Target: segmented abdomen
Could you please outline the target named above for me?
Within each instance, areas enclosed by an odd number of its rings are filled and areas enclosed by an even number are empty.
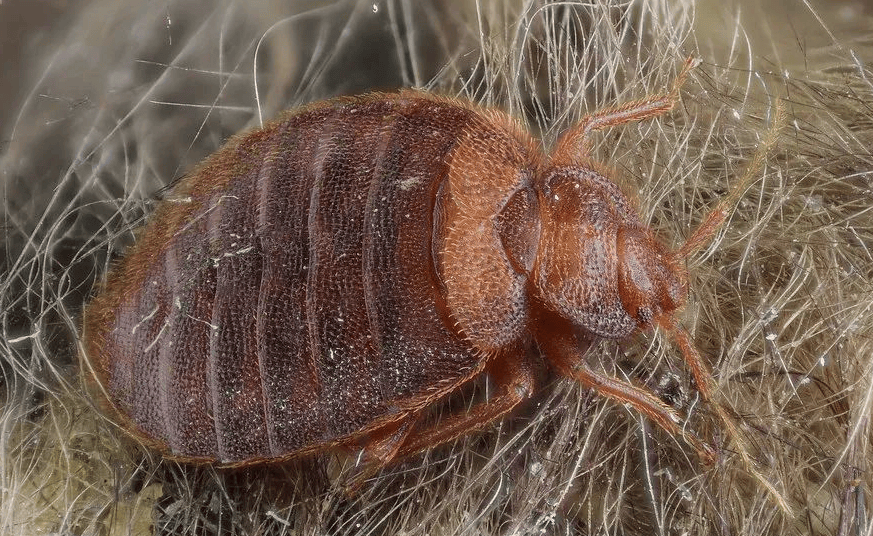
[[[448,102],[407,94],[332,101],[289,116],[263,129],[235,139],[176,186],[156,211],[135,247],[110,275],[103,292],[90,304],[85,316],[86,348],[114,405],[141,432],[174,455],[185,458],[202,457],[228,462],[283,455],[346,437],[394,408],[394,402],[468,377],[479,361],[468,344],[455,332],[444,303],[433,255],[439,243],[439,189],[448,171],[447,159],[474,111]]]

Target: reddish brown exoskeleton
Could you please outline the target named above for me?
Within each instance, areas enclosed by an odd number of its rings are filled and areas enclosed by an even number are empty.
[[[713,454],[707,444],[680,426],[678,413],[646,388],[592,370],[583,355],[591,338],[623,339],[642,329],[661,327],[679,347],[703,398],[711,403],[733,437],[738,434],[731,418],[715,400],[711,374],[674,315],[688,295],[684,259],[712,237],[742,188],[762,166],[764,149],[731,195],[711,213],[676,252],[659,243],[622,192],[590,157],[592,131],[658,116],[672,109],[692,61],[688,62],[670,92],[589,115],[562,137],[549,156],[542,155],[539,144],[506,113],[416,91],[333,99],[290,112],[261,129],[235,137],[174,187],[84,313],[83,360],[117,417],[131,434],[175,459],[242,465],[292,456],[336,445],[362,445],[377,467],[479,427],[507,413],[533,392],[532,361],[538,352],[561,373],[617,401],[629,404],[673,435],[683,437],[708,459]],[[416,424],[424,409],[484,372],[500,386],[490,400],[426,429]]]

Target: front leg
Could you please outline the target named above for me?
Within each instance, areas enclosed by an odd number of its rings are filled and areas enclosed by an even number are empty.
[[[568,325],[566,330],[549,330],[547,334],[538,334],[537,342],[546,359],[563,375],[574,379],[594,390],[599,394],[630,406],[656,423],[674,437],[681,437],[696,450],[704,463],[709,464],[715,462],[715,451],[692,431],[681,425],[682,420],[676,411],[667,405],[653,392],[647,388],[614,378],[594,370],[586,362],[584,355],[587,344],[571,332]]]
[[[673,109],[679,98],[679,90],[684,83],[690,71],[696,64],[694,58],[688,58],[674,82],[670,91],[594,112],[582,118],[579,123],[564,133],[559,140],[555,149],[552,154],[552,162],[564,165],[583,162],[590,157],[592,146],[591,133],[597,131],[635,121],[640,121],[658,116],[668,112]]]

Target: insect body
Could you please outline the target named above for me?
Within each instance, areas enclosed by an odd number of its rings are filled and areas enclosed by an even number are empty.
[[[672,109],[688,64],[671,92],[589,116],[563,136],[549,157],[542,154],[537,143],[505,113],[415,91],[330,100],[294,111],[261,129],[235,138],[174,187],[84,314],[85,361],[117,416],[132,434],[174,458],[238,465],[295,455],[339,444],[360,444],[379,465],[472,430],[508,412],[533,391],[531,355],[539,351],[557,370],[614,399],[626,402],[709,457],[709,446],[679,427],[676,413],[647,389],[600,374],[586,365],[583,354],[591,337],[624,338],[638,330],[660,325],[677,342],[705,399],[712,398],[712,379],[686,334],[672,318],[686,298],[686,278],[681,259],[710,237],[725,215],[717,209],[682,248],[674,253],[658,243],[620,190],[589,159],[591,131],[655,116]],[[415,424],[423,409],[481,373],[490,374],[500,387],[490,400],[425,430]]]

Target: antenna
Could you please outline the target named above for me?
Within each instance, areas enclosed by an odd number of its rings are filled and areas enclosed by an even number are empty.
[[[710,241],[726,220],[729,210],[735,206],[754,177],[758,176],[765,163],[767,156],[777,140],[785,119],[784,105],[781,99],[777,99],[775,107],[775,113],[769,130],[759,146],[758,150],[740,180],[706,217],[676,253],[677,258],[681,259],[686,258],[697,251]]]

